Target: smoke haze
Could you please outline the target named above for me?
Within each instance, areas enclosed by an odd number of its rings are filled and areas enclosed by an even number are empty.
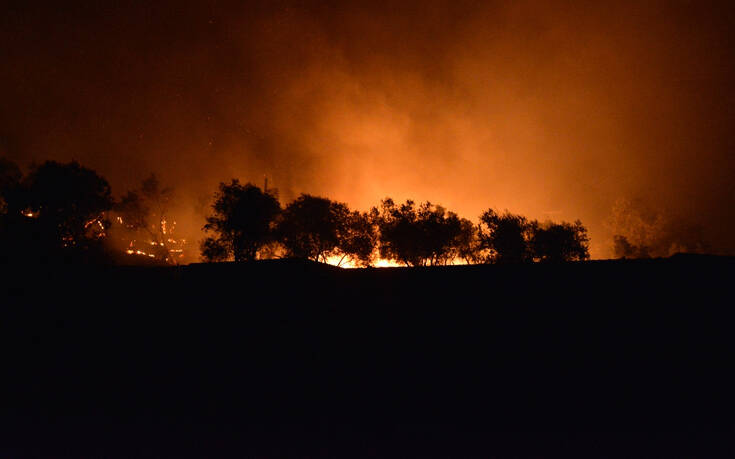
[[[731,230],[735,223],[734,92],[735,48],[731,31],[735,17],[724,4],[680,1],[638,2],[483,2],[461,1],[384,2],[181,2],[177,1],[56,6],[13,1],[0,13],[0,153],[26,167],[33,161],[75,159],[106,177],[118,197],[152,172],[177,190],[181,225],[192,238],[200,238],[207,204],[219,183],[235,177],[261,185],[266,175],[285,203],[303,192],[324,195],[365,210],[383,198],[431,200],[474,220],[489,206],[539,219],[582,220],[590,230],[592,257],[611,257],[612,235],[607,223],[616,200],[633,199],[696,228],[714,253],[735,253]]]

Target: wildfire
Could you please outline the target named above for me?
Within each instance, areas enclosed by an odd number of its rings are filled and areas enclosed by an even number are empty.
[[[326,263],[338,267],[349,269],[360,268],[354,262],[346,257],[342,257],[342,255],[333,255],[326,258]],[[407,266],[394,260],[378,258],[370,266],[380,268],[397,267],[403,267]],[[448,265],[466,265],[467,261],[457,258],[448,263]]]
[[[404,265],[399,263],[394,260],[391,260],[383,259],[382,258],[375,261],[374,266],[377,267],[403,267]]]
[[[140,243],[136,240],[131,240],[125,253],[129,255],[146,257],[151,258],[157,258],[168,263],[175,263],[177,259],[184,258],[186,239],[177,240],[169,237],[165,242],[159,242],[151,240]]]
[[[359,267],[350,259],[341,255],[333,255],[326,258],[326,263],[328,264],[336,266],[343,268],[352,269]],[[374,267],[401,267],[405,265],[403,265],[393,260],[389,260],[380,258],[375,261],[372,265]]]

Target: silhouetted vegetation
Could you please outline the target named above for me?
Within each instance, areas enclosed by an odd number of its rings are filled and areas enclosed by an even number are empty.
[[[378,215],[377,219],[380,232],[380,253],[383,258],[395,260],[408,266],[442,265],[451,261],[457,256],[460,241],[467,241],[467,229],[456,214],[446,211],[443,207],[434,205],[429,202],[416,206],[414,201],[408,200],[403,204],[397,206],[391,198],[382,201],[379,211],[373,211]]]
[[[206,239],[202,242],[202,255],[206,261],[219,261],[232,258],[236,261],[248,261],[257,259],[259,251],[274,240],[274,223],[281,210],[280,203],[273,192],[264,192],[259,188],[249,183],[241,185],[237,179],[233,179],[229,184],[221,183],[212,208],[214,212],[212,216],[208,217],[204,229],[217,235]]]
[[[48,161],[40,165],[34,165],[26,176],[19,179],[19,170],[6,162],[3,168],[3,254],[8,259],[32,261],[53,260],[84,260],[99,259],[103,252],[102,243],[109,225],[105,215],[113,203],[108,182],[95,172],[75,162],[64,164],[53,161]]]
[[[532,257],[529,242],[532,237],[532,226],[525,217],[507,212],[500,214],[492,209],[488,209],[480,217],[479,234],[480,246],[488,252],[485,258],[486,262],[503,263],[520,263],[530,261]]]
[[[341,231],[339,237],[338,247],[341,257],[337,265],[340,266],[345,259],[348,259],[356,266],[366,267],[372,264],[376,256],[376,248],[379,242],[379,236],[375,222],[375,215],[371,213],[353,211],[346,216],[345,222],[341,227]]]
[[[200,242],[201,258],[209,262],[232,260],[238,262],[287,257],[358,267],[373,266],[379,259],[407,266],[492,263],[526,263],[536,261],[581,261],[589,258],[589,239],[582,222],[540,223],[510,212],[500,213],[491,208],[482,213],[478,225],[437,204],[408,200],[401,204],[388,197],[367,212],[350,209],[347,204],[322,197],[303,194],[282,208],[276,189],[264,190],[250,183],[242,184],[235,178],[228,183],[220,183],[203,229],[210,235]],[[162,185],[153,173],[143,180],[139,187],[127,192],[115,202],[107,181],[94,171],[74,162],[63,164],[52,161],[34,165],[25,177],[18,166],[7,160],[0,160],[0,229],[2,256],[5,260],[59,260],[89,262],[115,259],[130,264],[175,264],[182,253],[183,240],[173,239],[174,219],[170,216],[174,190]],[[615,240],[620,253],[640,255],[643,249],[632,245],[621,235]]]
[[[536,222],[532,223],[532,234],[530,246],[533,258],[543,262],[583,261],[589,259],[589,239],[587,235],[587,230],[578,219],[573,223],[563,222],[559,224],[550,222],[540,224]]]
[[[337,254],[342,240],[341,236],[347,232],[348,219],[350,212],[346,204],[333,201],[326,198],[303,194],[285,208],[277,226],[277,230],[279,241],[283,246],[287,256],[326,262],[328,257]]]
[[[123,251],[144,253],[159,262],[166,263],[175,263],[171,252],[174,241],[171,236],[175,224],[169,215],[173,192],[172,188],[162,186],[156,175],[152,174],[142,181],[139,189],[129,191],[113,206],[110,232],[118,250]]]

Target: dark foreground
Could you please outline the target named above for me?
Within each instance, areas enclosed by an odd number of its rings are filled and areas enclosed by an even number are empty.
[[[531,457],[727,457],[735,454],[734,314],[732,289],[735,260],[731,258],[677,256],[669,260],[597,262],[550,266],[345,270],[288,260],[242,265],[195,265],[178,268],[47,269],[16,267],[3,274],[1,320],[2,405],[0,409],[0,457]]]

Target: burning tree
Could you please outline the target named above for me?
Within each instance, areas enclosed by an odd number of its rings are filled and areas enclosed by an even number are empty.
[[[118,230],[118,239],[125,244],[125,250],[128,254],[148,257],[163,262],[173,263],[179,257],[183,256],[183,252],[186,241],[174,237],[176,223],[170,214],[170,210],[173,200],[173,188],[162,186],[154,173],[142,181],[139,189],[131,191],[124,195],[114,207],[114,221]]]

